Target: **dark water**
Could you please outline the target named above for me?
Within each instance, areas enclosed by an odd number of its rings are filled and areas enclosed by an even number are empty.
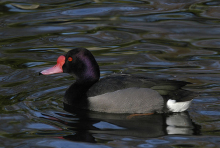
[[[111,0],[83,0],[79,1],[57,0],[15,0],[11,1],[3,0],[0,3],[0,114],[0,147],[20,147],[24,148],[35,147],[115,147],[173,147],[177,148],[184,147],[218,147],[220,143],[220,96],[220,4],[218,0],[209,1],[205,0]],[[89,112],[85,113],[77,111],[71,113],[63,110],[62,100],[65,91],[70,84],[74,82],[74,78],[67,74],[58,74],[47,76],[39,76],[38,72],[55,64],[58,56],[79,45],[88,48],[95,56],[100,66],[102,77],[115,73],[138,73],[176,80],[180,80],[194,83],[184,88],[192,91],[201,92],[201,96],[195,98],[188,112],[176,114],[141,116],[130,119],[126,115],[120,114],[119,115]]]

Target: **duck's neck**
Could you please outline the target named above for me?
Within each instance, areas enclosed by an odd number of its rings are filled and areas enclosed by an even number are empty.
[[[66,90],[64,98],[64,103],[74,106],[78,108],[86,108],[88,107],[87,92],[89,88],[99,80],[99,79],[86,79],[82,80],[78,80],[74,83]]]
[[[87,92],[89,88],[99,80],[100,76],[100,72],[99,67],[94,57],[91,55],[89,56],[81,53],[77,55],[76,62],[78,59],[78,64],[74,64],[72,68],[71,67],[72,71],[76,78],[76,82],[70,86],[67,90],[65,94],[64,101],[64,103],[78,107],[84,108],[82,107],[87,107],[88,104],[87,99]],[[88,53],[86,54],[90,54],[92,53]]]

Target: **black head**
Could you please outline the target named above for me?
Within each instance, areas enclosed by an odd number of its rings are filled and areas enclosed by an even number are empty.
[[[87,82],[91,82],[98,81],[100,77],[100,72],[99,67],[94,57],[90,51],[84,48],[75,48],[77,49],[73,49],[67,52],[65,56],[61,55],[57,60],[57,64],[53,67],[44,71],[40,72],[40,74],[47,75],[57,73],[61,73],[63,72],[72,74],[77,77],[76,78],[79,83],[80,81]]]
[[[65,56],[65,62],[62,67],[63,71],[63,72],[68,73],[74,74],[76,77],[78,81],[87,80],[98,80],[100,76],[100,72],[98,64],[90,51],[84,48],[77,48],[75,49],[69,50]]]

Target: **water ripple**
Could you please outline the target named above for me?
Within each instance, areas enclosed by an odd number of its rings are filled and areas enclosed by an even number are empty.
[[[38,0],[36,3],[32,1],[5,0],[0,2],[0,94],[0,117],[4,122],[0,125],[1,147],[60,147],[64,146],[95,147],[218,147],[219,143],[219,117],[220,73],[220,57],[219,53],[220,37],[219,1],[185,0],[174,1],[170,0],[161,1],[157,0],[152,1],[128,0],[115,1],[103,0]],[[80,111],[68,113],[63,110],[63,96],[66,89],[76,80],[69,74],[59,74],[47,76],[38,76],[39,71],[55,65],[58,55],[63,55],[71,49],[77,47],[86,47],[91,51],[99,63],[102,77],[115,73],[133,73],[146,76],[171,79],[192,82],[183,89],[199,92],[201,96],[196,97],[189,110],[189,116],[170,114],[136,118],[132,120],[126,120],[126,116],[89,112],[89,114]]]

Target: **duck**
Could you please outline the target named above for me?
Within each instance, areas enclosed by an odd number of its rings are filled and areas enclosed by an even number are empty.
[[[113,74],[100,79],[100,69],[98,64],[95,58],[89,50],[85,48],[79,47],[73,49],[69,51],[64,55],[59,56],[57,60],[57,64],[49,69],[44,70],[39,73],[41,75],[49,75],[57,73],[67,73],[72,74],[75,78],[75,82],[65,91],[63,103],[70,106],[74,108],[78,108],[92,111],[110,113],[147,114],[161,113],[178,112],[183,112],[187,110],[192,102],[197,93],[187,90],[183,89],[184,85],[191,84],[189,82],[154,78],[146,77],[142,75],[128,74]]]

